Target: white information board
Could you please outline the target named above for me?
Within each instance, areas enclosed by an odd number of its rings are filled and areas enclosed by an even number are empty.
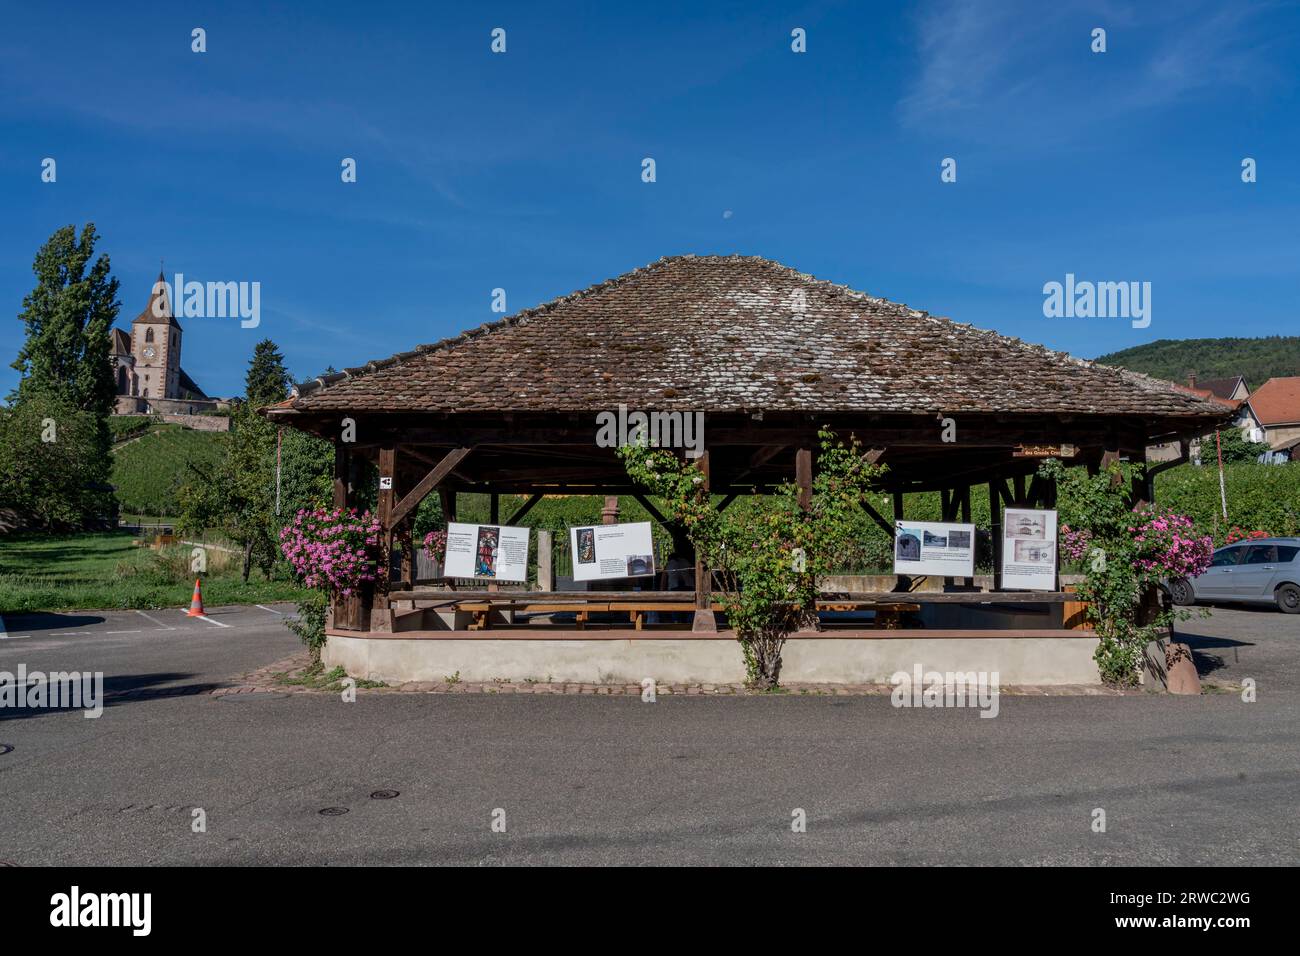
[[[570,529],[574,581],[582,581],[652,576],[655,572],[651,526],[649,522],[575,527]]]
[[[453,523],[448,524],[447,539],[443,573],[446,577],[519,582],[527,581],[530,529],[495,525]]]
[[[1009,588],[1049,591],[1056,591],[1057,555],[1057,512],[1053,510],[1040,510],[1005,508],[1003,517],[1004,533],[1002,552],[1002,587]]]
[[[969,577],[974,575],[975,526],[971,524],[898,520],[896,526],[894,568],[896,574],[911,575],[932,575],[948,577]]]

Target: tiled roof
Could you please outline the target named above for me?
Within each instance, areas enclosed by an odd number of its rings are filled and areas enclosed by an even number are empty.
[[[164,276],[161,272],[152,289],[149,301],[144,310],[134,319],[132,324],[142,323],[159,324],[164,323],[177,329],[182,328],[174,316],[167,295],[167,289]]]
[[[1241,375],[1231,377],[1200,380],[1196,380],[1193,387],[1207,390],[1219,398],[1231,399],[1239,384],[1243,380]]]
[[[1300,376],[1271,378],[1251,395],[1248,401],[1261,425],[1267,426],[1300,422]]]
[[[1146,417],[1222,415],[1224,407],[1141,374],[1095,364],[824,281],[764,258],[741,256],[675,256],[449,339],[299,385],[292,406],[300,411],[582,411],[614,408],[621,402],[634,409],[725,411],[927,412],[932,411],[1137,415]]]
[[[1193,387],[1174,383],[1174,387],[1180,391],[1190,395],[1194,395],[1215,403],[1219,404],[1228,409],[1237,409],[1243,400],[1235,400],[1217,394],[1207,387]]]
[[[110,346],[111,354],[118,355],[129,355],[131,352],[131,342],[130,335],[123,330],[113,327],[110,331]]]

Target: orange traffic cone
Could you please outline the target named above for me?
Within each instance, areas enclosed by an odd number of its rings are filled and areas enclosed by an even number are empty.
[[[200,579],[196,578],[195,586],[190,607],[186,616],[195,617],[207,617],[202,603]]]

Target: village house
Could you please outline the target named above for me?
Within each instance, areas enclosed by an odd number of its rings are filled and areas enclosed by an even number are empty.
[[[1273,461],[1295,460],[1300,442],[1300,376],[1273,377],[1249,396],[1244,405],[1252,435],[1258,434],[1257,440],[1269,444]]]

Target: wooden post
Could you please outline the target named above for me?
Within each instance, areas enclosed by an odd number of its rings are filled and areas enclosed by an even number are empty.
[[[1001,495],[998,485],[999,479],[988,482],[988,491],[990,514],[990,526],[992,549],[992,570],[993,590],[1000,590],[1002,586],[1002,578],[1001,571],[1003,542],[1002,537],[1003,530],[1001,509]]]
[[[346,508],[350,506],[351,490],[350,482],[351,456],[345,444],[341,442],[335,442],[335,449],[333,479],[333,505],[337,508]]]
[[[440,488],[439,493],[445,522],[456,521],[456,492]]]
[[[499,525],[499,494],[494,492],[489,495],[489,523],[495,525]],[[496,581],[490,581],[487,586],[488,592],[495,592],[500,590],[500,584]],[[508,614],[509,623],[514,624],[514,615],[512,610]]]
[[[808,448],[799,448],[796,452],[796,480],[799,490],[798,502],[801,509],[808,510],[811,506],[813,471],[812,450]]]
[[[959,491],[954,493],[960,493],[960,506],[961,522],[969,524],[972,522],[971,515],[971,489],[969,483],[961,487]],[[974,578],[965,576],[962,580],[962,585],[969,588],[974,586]],[[972,537],[972,548],[976,543]]]
[[[333,504],[335,508],[347,508],[350,504],[350,481],[351,457],[344,443],[336,440],[335,449],[333,475]],[[332,595],[327,611],[326,628],[331,629],[345,622],[349,628],[365,628],[368,624],[354,620],[348,620],[349,616],[342,604],[342,599],[337,595]]]
[[[694,633],[717,633],[716,615],[712,609],[711,586],[711,573],[697,548],[695,558],[695,608],[692,627]],[[702,491],[707,494],[710,487],[710,453],[706,448],[696,461],[696,468],[701,472],[703,479]]]
[[[1144,469],[1146,464],[1145,451],[1139,456],[1134,456],[1131,460],[1134,465],[1142,466],[1144,470],[1141,476],[1134,476],[1131,482],[1130,495],[1130,507],[1139,507],[1150,503],[1153,499],[1153,482]]]
[[[373,607],[370,617],[370,630],[382,632],[392,631],[392,619],[389,598],[389,591],[391,583],[391,557],[394,540],[393,507],[395,492],[395,447],[382,447],[379,453],[379,484],[377,514],[381,529],[381,554],[379,566],[376,570],[376,583]]]
[[[554,590],[553,551],[553,535],[551,531],[540,529],[537,533],[537,543],[538,591],[549,592]]]

